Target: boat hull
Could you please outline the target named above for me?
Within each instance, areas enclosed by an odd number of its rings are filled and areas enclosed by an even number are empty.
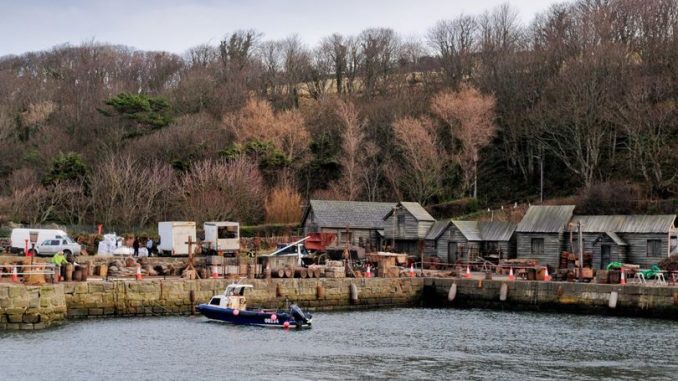
[[[197,310],[209,319],[216,320],[238,325],[248,325],[283,328],[311,328],[311,321],[305,322],[297,322],[291,314],[283,311],[273,312],[269,311],[249,310],[235,310],[231,308],[227,308],[205,304],[198,305]]]

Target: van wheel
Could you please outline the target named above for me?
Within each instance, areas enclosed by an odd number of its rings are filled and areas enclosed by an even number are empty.
[[[63,252],[64,256],[68,256],[69,255],[73,253],[69,250],[64,250]]]

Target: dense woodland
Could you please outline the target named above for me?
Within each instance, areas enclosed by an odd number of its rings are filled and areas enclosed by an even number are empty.
[[[254,30],[229,32],[217,46],[199,45],[180,55],[91,42],[0,58],[0,219],[26,223],[105,224],[117,226],[143,226],[167,219],[206,220],[234,219],[247,223],[296,221],[306,199],[310,197],[355,200],[411,200],[430,205],[467,197],[480,205],[539,200],[541,173],[547,198],[591,192],[630,199],[671,199],[678,193],[678,0],[583,0],[554,6],[524,26],[508,4],[478,15],[465,15],[437,22],[418,39],[404,38],[392,29],[370,28],[356,35],[333,34],[307,47],[298,35],[272,42]]]

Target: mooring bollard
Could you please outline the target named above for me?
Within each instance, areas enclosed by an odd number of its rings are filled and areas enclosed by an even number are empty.
[[[194,316],[195,314],[195,294],[194,290],[190,290],[189,293],[189,299],[191,307],[191,316]]]

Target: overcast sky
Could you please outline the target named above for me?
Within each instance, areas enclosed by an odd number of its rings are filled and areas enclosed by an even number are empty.
[[[313,45],[323,37],[334,33],[355,34],[368,27],[390,27],[403,36],[422,35],[438,20],[464,14],[478,14],[508,1],[505,0],[289,0],[118,0],[112,1],[92,0],[0,0],[0,56],[47,49],[63,43],[77,44],[88,41],[122,44],[145,50],[164,50],[181,54],[190,47],[204,43],[215,44],[230,31],[251,28],[263,33],[265,39],[278,39],[297,33],[308,45]],[[521,20],[527,24],[536,13],[544,11],[552,4],[562,2],[553,0],[508,0],[509,4],[519,11]]]

